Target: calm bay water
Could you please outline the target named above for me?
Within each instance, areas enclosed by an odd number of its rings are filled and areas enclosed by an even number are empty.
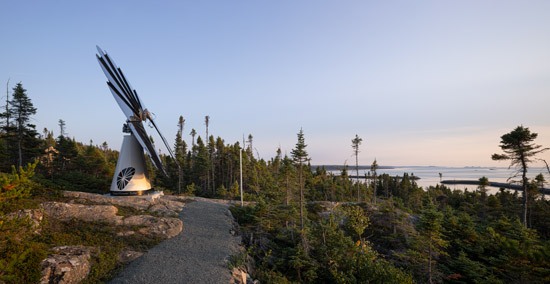
[[[405,173],[419,177],[416,181],[418,185],[424,188],[437,185],[440,181],[440,177],[439,173],[441,173],[441,180],[477,180],[484,176],[488,178],[490,182],[500,182],[507,183],[508,178],[514,174],[515,170],[504,167],[448,167],[426,166],[395,166],[395,167],[379,169],[377,171],[378,175],[386,173],[392,176],[401,176]],[[528,177],[533,178],[541,172],[544,176],[550,182],[547,169],[542,167],[534,167],[529,169]],[[475,185],[465,185],[458,184],[454,185],[446,185],[452,189],[467,189],[471,191],[477,188]],[[349,166],[348,171],[349,175],[355,175],[355,170],[353,166]],[[364,176],[369,170],[359,169],[359,175]],[[496,192],[499,188],[490,188],[488,192]],[[335,174],[339,174],[339,171],[334,171]],[[520,180],[521,176],[514,179]]]

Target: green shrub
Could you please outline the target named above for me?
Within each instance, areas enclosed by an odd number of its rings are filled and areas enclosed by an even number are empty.
[[[33,164],[29,164],[25,167],[21,167],[18,172],[12,165],[12,172],[8,174],[6,173],[0,173],[0,212],[9,212],[11,207],[19,200],[30,197],[33,190],[37,185],[30,179],[34,176],[34,171],[38,162],[36,160]]]
[[[48,247],[42,243],[37,241],[30,222],[28,219],[19,219],[15,218],[11,219],[3,218],[0,221],[0,283],[37,283],[41,275],[40,262],[46,257]]]

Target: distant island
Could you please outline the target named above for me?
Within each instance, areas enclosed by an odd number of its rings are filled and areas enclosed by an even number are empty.
[[[356,167],[353,165],[312,165],[312,168],[323,167],[328,171],[335,171],[342,170],[347,167],[348,170],[353,169],[354,171]],[[358,168],[360,170],[370,170],[371,166],[369,164],[368,166],[364,165],[359,165]],[[391,166],[378,166],[377,169],[394,169],[397,167]]]
[[[515,190],[520,190],[520,191],[524,188],[519,184],[515,184],[499,182],[489,182],[488,186],[493,187],[503,188]],[[442,180],[441,183],[447,185],[453,184],[472,185],[478,185],[480,184],[479,180]],[[540,187],[540,192],[544,194],[550,194],[550,188],[546,188],[542,187],[541,189]]]

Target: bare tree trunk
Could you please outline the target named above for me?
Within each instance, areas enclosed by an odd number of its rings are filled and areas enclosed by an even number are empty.
[[[522,196],[523,200],[523,213],[522,220],[525,227],[528,227],[527,219],[528,203],[528,186],[527,169],[524,161],[522,158],[522,167],[523,165],[522,174],[522,186],[523,192]]]
[[[544,162],[549,175],[550,175],[550,167],[546,160],[542,159],[540,159]],[[546,194],[546,192],[544,191],[542,191],[543,193],[543,198],[545,198]],[[541,191],[544,188],[544,184],[541,184]]]
[[[429,247],[429,256],[428,271],[428,275],[429,277],[428,282],[431,284],[433,283],[432,276],[432,242],[431,233],[430,235],[429,242],[430,240]]]
[[[290,188],[290,184],[288,175],[287,173],[286,180],[286,193],[285,204],[287,207],[290,203],[290,193],[291,195]]]
[[[374,179],[373,190],[373,203],[376,204],[377,190],[377,178],[376,173],[375,171],[373,177],[374,177],[373,181]]]
[[[9,84],[10,78],[9,78],[6,85],[6,128],[9,127],[10,114],[9,111]]]
[[[358,159],[358,151],[357,149],[355,153],[356,161],[356,177],[357,195],[357,202],[360,202],[360,191],[359,176]]]
[[[303,190],[302,173],[302,163],[300,163],[299,175],[300,197],[300,227],[302,232],[304,228],[304,218],[303,214],[304,200]]]
[[[21,112],[19,112],[19,116],[17,120],[18,134],[18,170],[17,168],[18,172],[22,166],[22,149],[23,131],[23,127],[22,123]]]

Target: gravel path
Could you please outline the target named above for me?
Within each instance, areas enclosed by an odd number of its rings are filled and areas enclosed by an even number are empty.
[[[212,201],[198,198],[194,201],[187,203],[180,215],[184,225],[182,233],[171,239],[164,241],[150,250],[146,254],[127,265],[110,283],[160,283],[164,284],[175,283],[229,283],[231,278],[227,263],[228,257],[237,253],[241,237],[232,236],[230,232],[233,228],[233,219],[228,209],[228,205],[216,203]]]

